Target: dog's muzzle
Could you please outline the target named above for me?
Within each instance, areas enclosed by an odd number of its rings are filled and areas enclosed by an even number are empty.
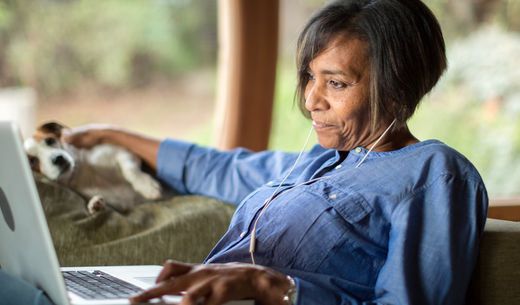
[[[65,172],[66,171],[71,167],[71,163],[62,155],[55,155],[57,156],[53,156],[51,160],[54,165],[58,167],[61,173]]]

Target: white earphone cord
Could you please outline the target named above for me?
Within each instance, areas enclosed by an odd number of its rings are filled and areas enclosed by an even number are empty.
[[[358,168],[365,160],[372,151],[376,146],[383,138],[391,128],[396,122],[396,119],[394,119],[391,123],[378,139],[374,143],[369,150],[360,161],[356,166],[355,168]]]
[[[255,265],[254,253],[256,244],[256,230],[257,224],[264,212],[271,203],[275,195],[286,180],[294,170],[309,142],[310,136],[312,134],[313,126],[311,126],[306,139],[305,143],[301,149],[293,165],[286,176],[282,180],[278,186],[269,198],[264,204],[259,215],[255,220],[251,234],[249,251],[250,253],[252,264]]]
[[[249,251],[250,253],[252,264],[256,265],[254,254],[256,247],[256,230],[259,220],[271,203],[274,198],[276,194],[283,184],[293,171],[298,163],[308,143],[313,130],[313,126],[311,126],[306,139],[305,143],[301,149],[296,159],[291,168],[285,177],[284,177],[270,197],[264,202],[264,205],[261,209],[260,213],[256,219],[253,226],[250,239]],[[395,123],[396,119],[395,118],[392,122],[379,138],[376,141],[360,161],[354,168],[357,168],[364,162],[367,157],[380,141],[387,133]],[[313,182],[322,178],[324,176],[316,178],[304,182],[297,185],[293,186],[294,187],[308,183]],[[309,93],[306,99],[314,92],[314,86]]]

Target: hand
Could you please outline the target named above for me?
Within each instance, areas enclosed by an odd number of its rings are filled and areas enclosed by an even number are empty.
[[[170,294],[183,295],[181,305],[193,305],[197,304],[218,305],[232,300],[253,299],[261,304],[278,305],[284,305],[283,297],[291,284],[285,275],[266,267],[239,263],[219,264],[197,265],[180,263],[169,260],[165,264],[156,281],[157,285],[142,293],[129,299],[133,303],[145,302],[151,299]]]
[[[161,140],[134,132],[133,131],[107,124],[90,124],[62,131],[62,139],[68,143],[79,148],[89,149],[96,145],[105,143],[122,147],[140,158],[150,166],[153,170],[157,170],[157,156]]]
[[[70,144],[79,148],[90,148],[103,142],[105,134],[111,130],[115,130],[116,128],[110,125],[106,124],[90,124],[82,126],[64,130],[62,136],[64,141]]]

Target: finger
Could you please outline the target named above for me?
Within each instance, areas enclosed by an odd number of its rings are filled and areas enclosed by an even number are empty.
[[[178,305],[188,305],[207,304],[202,300],[208,300],[211,294],[212,290],[212,284],[213,278],[209,278],[196,284],[191,287],[185,292],[180,304]]]
[[[156,283],[158,283],[168,279],[172,277],[177,276],[183,275],[191,271],[194,265],[180,263],[173,260],[167,260],[164,264],[162,269],[156,279]]]
[[[157,285],[137,295],[130,297],[129,299],[131,303],[136,303],[145,302],[151,299],[163,296],[169,294],[179,294],[180,292],[175,286],[175,280],[170,280],[168,281],[164,281]]]

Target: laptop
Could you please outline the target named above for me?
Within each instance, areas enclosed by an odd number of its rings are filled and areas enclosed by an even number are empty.
[[[22,145],[21,133],[14,123],[0,120],[0,263],[2,270],[26,281],[45,291],[51,300],[57,305],[110,305],[129,304],[128,297],[154,285],[155,278],[163,267],[157,265],[131,266],[70,267],[60,268],[31,170]],[[166,296],[153,301],[156,303],[179,304],[182,296]],[[253,305],[252,300],[228,302],[229,305]],[[90,285],[95,289],[84,288]]]

